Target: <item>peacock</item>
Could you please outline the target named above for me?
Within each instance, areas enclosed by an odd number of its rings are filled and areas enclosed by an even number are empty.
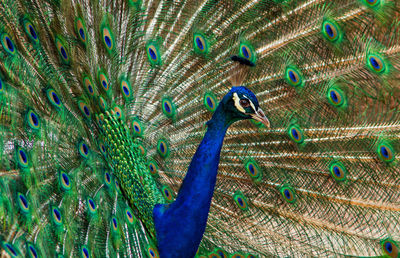
[[[400,2],[395,0],[131,0],[0,0],[0,257],[143,257],[224,258],[373,256],[400,257],[400,110]]]

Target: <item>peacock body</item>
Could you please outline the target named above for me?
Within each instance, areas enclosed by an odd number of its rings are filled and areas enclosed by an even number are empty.
[[[0,5],[0,240],[2,257],[223,257],[320,256],[380,256],[399,257],[400,239],[400,187],[398,157],[400,146],[400,53],[400,3],[395,0],[258,0],[248,1],[208,0],[144,1],[122,0],[111,1],[65,0],[1,0]]]

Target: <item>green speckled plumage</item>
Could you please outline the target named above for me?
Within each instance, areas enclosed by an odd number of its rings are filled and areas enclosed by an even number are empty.
[[[130,205],[138,210],[138,216],[144,224],[155,242],[155,232],[153,220],[153,207],[157,204],[167,203],[166,202],[149,171],[147,163],[140,150],[138,144],[134,142],[126,125],[113,114],[107,113],[99,115],[103,118],[98,118],[102,121],[101,130],[101,138],[105,144],[106,152],[106,160],[119,183],[122,190]]]

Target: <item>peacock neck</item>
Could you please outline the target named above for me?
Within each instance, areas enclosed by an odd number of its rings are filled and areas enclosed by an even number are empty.
[[[215,112],[211,120],[207,123],[208,129],[191,162],[175,202],[169,205],[157,205],[154,210],[154,216],[158,245],[161,257],[194,257],[205,230],[212,197],[215,185],[221,149],[226,131],[230,125],[221,104]]]
[[[213,194],[220,157],[220,153],[222,146],[225,134],[229,125],[226,122],[223,112],[217,112],[207,124],[208,127],[204,137],[193,157],[187,173],[179,192],[176,201],[176,205],[182,205],[188,202],[193,202],[194,207],[197,204],[202,205],[210,203]],[[221,111],[222,109],[216,110]]]

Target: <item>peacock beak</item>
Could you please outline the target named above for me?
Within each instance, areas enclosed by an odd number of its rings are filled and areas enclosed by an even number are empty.
[[[262,123],[268,128],[270,127],[270,122],[266,116],[265,115],[262,109],[260,108],[258,108],[253,115],[252,113],[251,116],[251,117],[256,120]]]

